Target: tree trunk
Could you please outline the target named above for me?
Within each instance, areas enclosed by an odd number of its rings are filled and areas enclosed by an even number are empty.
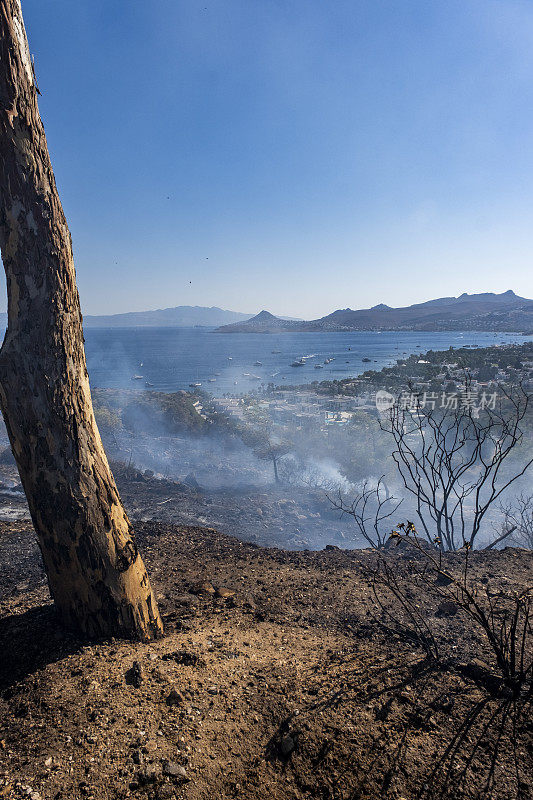
[[[123,636],[153,638],[163,630],[149,580],[107,461],[94,417],[85,359],[81,312],[76,285],[70,234],[58,195],[37,103],[37,89],[19,0],[0,0],[0,245],[7,279],[8,301],[8,328],[0,356],[0,403],[42,553],[51,593],[63,622],[92,637]]]

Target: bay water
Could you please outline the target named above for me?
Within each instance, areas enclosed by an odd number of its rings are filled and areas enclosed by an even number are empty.
[[[476,345],[480,347],[504,343],[522,343],[533,338],[511,333],[473,332],[301,332],[277,334],[220,334],[209,328],[89,328],[85,330],[87,360],[91,386],[105,388],[122,388],[171,392],[191,389],[191,384],[201,384],[201,388],[217,396],[227,394],[242,395],[270,382],[278,386],[308,383],[317,380],[331,380],[356,376],[369,369],[379,369],[413,353]],[[305,364],[296,368],[290,365],[303,358]]]

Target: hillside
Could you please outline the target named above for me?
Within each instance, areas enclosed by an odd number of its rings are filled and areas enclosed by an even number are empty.
[[[510,705],[498,688],[490,653],[453,607],[440,609],[438,598],[418,593],[412,598],[435,632],[442,650],[441,660],[428,660],[419,642],[380,611],[373,598],[371,578],[376,556],[367,551],[286,552],[249,545],[210,529],[148,523],[136,525],[139,544],[151,575],[166,628],[166,637],[152,644],[114,641],[89,643],[62,631],[55,621],[33,531],[28,523],[0,523],[0,648],[0,798],[43,800],[230,800],[363,800],[444,800],[479,800],[487,780],[494,780],[490,796],[502,800],[533,796],[533,730],[529,719],[520,721],[511,740]],[[472,553],[472,574],[481,583],[488,574],[493,593],[525,585],[531,576],[531,555],[509,548],[502,552]],[[395,556],[399,575],[418,571],[417,554],[405,551]],[[458,556],[448,556],[446,563],[458,569]],[[456,753],[452,767],[446,755],[448,747]]]
[[[501,294],[487,293],[440,298],[406,307],[394,308],[381,304],[368,309],[353,310],[349,308],[335,311],[328,315],[316,320],[286,323],[265,311],[245,322],[222,326],[217,331],[221,333],[268,333],[290,331],[412,330],[487,330],[529,332],[533,330],[533,301],[518,296],[510,290]]]
[[[304,330],[306,325],[309,325],[305,321],[287,320],[276,316],[263,309],[259,314],[245,321],[219,327],[217,332],[222,333],[244,333],[248,332],[257,333],[271,333],[298,330]]]

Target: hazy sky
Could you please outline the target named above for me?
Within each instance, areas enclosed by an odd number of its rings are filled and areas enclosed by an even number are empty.
[[[527,0],[244,0],[22,0],[25,19],[41,92],[40,104],[59,188],[72,232],[82,305],[86,313],[108,313],[186,304],[213,305],[251,313],[266,308],[276,313],[315,318],[340,307],[365,307],[382,301],[395,306],[461,292],[513,290],[533,298],[533,2]]]

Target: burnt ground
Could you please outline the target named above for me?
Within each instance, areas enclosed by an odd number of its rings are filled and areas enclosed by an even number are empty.
[[[306,549],[321,549],[329,543],[344,547],[360,546],[354,523],[334,510],[324,490],[297,487],[272,485],[262,489],[253,486],[213,489],[155,477],[150,473],[119,462],[112,462],[113,472],[123,501],[130,517],[134,522],[155,520],[178,524],[215,527],[222,532],[265,546],[274,546],[297,550]],[[0,464],[0,520],[29,519],[29,513],[15,464]]]
[[[207,528],[173,526],[164,522],[136,523],[137,536],[152,579],[166,627],[166,636],[153,644],[112,641],[89,644],[63,631],[55,620],[31,526],[25,520],[0,523],[0,797],[67,800],[230,799],[398,800],[489,797],[496,800],[533,798],[533,727],[528,709],[514,713],[521,705],[499,681],[490,649],[460,608],[439,609],[439,597],[408,581],[421,573],[424,558],[410,547],[397,547],[389,558],[439,644],[440,658],[430,660],[413,631],[377,607],[371,585],[377,556],[367,551],[292,552],[262,548]],[[471,554],[471,580],[505,596],[532,581],[532,555],[510,547],[502,552]],[[461,556],[447,556],[446,565],[458,572],[464,563]]]

